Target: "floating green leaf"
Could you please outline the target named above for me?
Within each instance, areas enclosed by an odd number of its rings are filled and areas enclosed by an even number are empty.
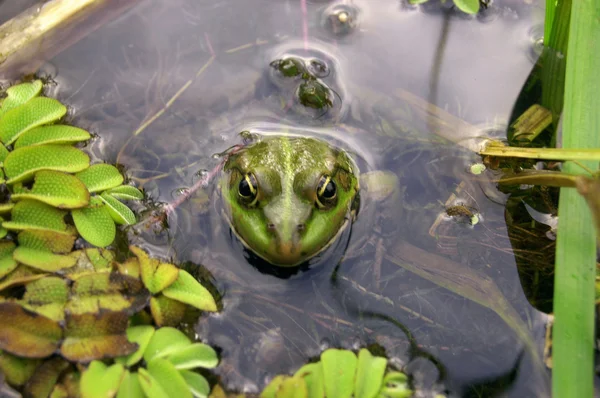
[[[69,209],[80,208],[86,206],[89,202],[89,193],[83,183],[77,178],[72,175],[61,172],[48,170],[41,170],[35,174],[35,181],[31,190],[24,189],[21,193],[16,193],[12,195],[12,200],[31,199],[40,201],[55,207]]]
[[[30,200],[22,200],[13,207],[12,214],[12,221],[2,222],[2,226],[10,230],[43,230],[54,231],[62,233],[70,233],[66,223],[63,221],[67,211],[57,209],[41,202]]]
[[[141,386],[139,380],[137,373],[132,373],[126,370],[122,381],[116,398],[145,398],[145,396]]]
[[[96,164],[83,171],[76,174],[76,175],[86,186],[91,193],[103,191],[112,188],[116,187],[123,183],[123,177],[116,167],[108,164]]]
[[[129,327],[126,332],[129,341],[138,345],[138,350],[126,357],[118,358],[125,366],[130,367],[136,364],[142,359],[143,355],[146,350],[151,339],[155,332],[155,328],[153,326],[145,325],[141,325],[137,326]]]
[[[307,389],[307,393],[308,397],[324,397],[325,395],[323,373],[321,362],[317,363],[313,363],[307,364],[301,367],[294,375],[294,377],[302,377],[306,383]]]
[[[0,351],[0,370],[4,375],[8,383],[13,386],[22,386],[34,373],[40,361],[35,359],[22,358],[9,354],[10,353]]]
[[[18,238],[19,246],[55,253],[66,254],[71,252],[76,236],[74,235],[67,235],[62,233],[58,233],[54,231],[38,230],[24,230],[19,233]]]
[[[26,291],[23,297],[23,300],[30,304],[39,305],[54,303],[66,303],[69,297],[69,289],[67,285],[67,281],[64,278],[49,276],[30,283],[26,285]]]
[[[0,303],[0,319],[6,320],[0,323],[0,348],[11,353],[21,357],[32,358],[43,358],[51,355],[57,350],[62,336],[62,330],[58,323],[41,315],[24,310],[19,304],[8,302]]]
[[[14,203],[9,202],[7,203],[1,203],[0,206],[0,214],[4,214],[9,213],[11,212],[13,207],[14,207]]]
[[[12,254],[16,246],[14,242],[8,241],[0,242],[0,279],[7,275],[11,272],[17,267],[18,263],[13,259]]]
[[[65,106],[55,99],[44,97],[35,97],[23,104],[13,108],[4,113],[0,119],[0,140],[6,145],[12,144],[22,133],[38,126],[56,121],[65,115],[67,110]]]
[[[380,390],[387,364],[387,359],[382,357],[375,357],[366,349],[359,350],[356,378],[355,380],[354,395],[357,398],[375,398]]]
[[[263,390],[259,398],[277,398],[277,395],[285,380],[290,377],[281,375],[276,375],[273,379]]]
[[[149,362],[147,366],[149,374],[162,386],[164,390],[168,391],[170,396],[181,398],[192,398],[192,395],[183,376],[176,370],[173,364],[162,358],[155,358]]]
[[[6,90],[7,96],[2,103],[2,107],[0,109],[0,116],[1,116],[8,111],[16,107],[25,103],[40,94],[42,88],[42,84],[41,80],[34,80],[36,81],[18,84],[11,87]]]
[[[132,186],[128,185],[122,185],[117,187],[107,190],[107,193],[118,199],[123,200],[139,200],[143,199],[143,193],[136,188]]]
[[[136,219],[134,213],[127,206],[116,199],[112,196],[106,193],[102,193],[100,197],[105,203],[110,214],[114,222],[121,225],[131,225],[136,223]]]
[[[100,247],[105,247],[109,245],[113,242],[116,235],[116,228],[113,220],[108,210],[99,198],[91,198],[89,206],[81,209],[76,209],[72,211],[73,220],[78,231],[85,240],[94,245]]]
[[[179,330],[171,327],[163,327],[156,330],[149,342],[147,348],[144,353],[144,359],[147,363],[156,358],[162,358],[174,353],[184,348],[191,346],[192,344],[189,338]]]
[[[5,145],[0,144],[0,163],[3,163],[6,157],[9,153],[8,149],[4,146]],[[2,172],[2,177],[3,179],[4,175]]]
[[[12,151],[6,158],[4,162],[4,171],[9,179],[6,183],[10,184],[26,180],[32,177],[37,171],[44,170],[50,170],[61,171],[71,173],[81,171],[89,167],[89,156],[75,147],[53,144],[19,148]]]
[[[167,287],[174,283],[178,277],[180,270],[172,264],[166,263],[161,263],[156,259],[150,258],[146,252],[135,246],[129,246],[130,250],[138,259],[140,266],[140,271],[142,280],[147,289],[153,294],[157,294]]]
[[[10,287],[26,284],[27,283],[44,277],[46,274],[39,271],[30,267],[26,266],[22,264],[18,264],[18,265],[12,272],[5,276],[0,283],[0,291],[1,291]]]
[[[19,262],[39,270],[47,272],[56,272],[64,269],[73,267],[76,263],[76,260],[72,256],[66,255],[55,254],[48,251],[40,250],[22,246],[18,246],[13,253],[13,258]]]
[[[161,294],[160,295],[151,297],[150,302],[150,308],[152,316],[157,326],[161,327],[164,326],[177,326],[184,317],[187,307],[184,303],[168,298]]]
[[[114,364],[110,367],[99,361],[92,361],[88,367],[81,376],[80,387],[81,394],[83,398],[104,398],[113,397],[117,392],[125,375],[125,368],[120,364]]]
[[[18,138],[14,145],[15,149],[27,146],[31,146],[47,144],[70,144],[85,141],[91,138],[91,135],[86,131],[76,127],[59,124],[56,125],[40,126],[25,132]]]
[[[406,375],[400,372],[389,372],[384,378],[383,382],[383,386],[381,391],[382,395],[386,397],[401,398],[408,398],[413,395],[413,391],[409,389],[408,383],[408,379]]]
[[[167,393],[168,387],[166,391],[152,375],[144,368],[140,368],[138,371],[138,379],[143,391],[148,398],[171,398],[172,396]]]
[[[328,349],[321,354],[321,360],[325,385],[326,397],[351,398],[354,387],[354,380],[357,364],[357,359],[355,354],[350,351],[338,349]]]
[[[65,334],[65,338],[61,347],[61,353],[66,359],[76,362],[89,362],[96,359],[109,358],[131,354],[137,350],[137,345],[128,341],[125,333],[128,322],[128,315],[124,312],[103,311],[99,313],[87,313],[68,316]]]
[[[179,270],[179,277],[170,286],[163,290],[163,294],[167,297],[174,299],[195,307],[203,311],[216,312],[217,308],[216,303],[211,293],[187,272],[184,270]]]
[[[37,398],[40,397],[48,397],[53,390],[60,376],[70,365],[68,362],[63,359],[58,357],[55,357],[42,363],[36,370],[33,376],[29,379],[24,388],[24,396]]]
[[[454,0],[454,5],[462,11],[469,14],[475,14],[479,11],[480,5],[480,0]]]
[[[217,354],[211,346],[201,343],[194,343],[186,347],[179,349],[168,356],[168,360],[174,365],[176,369],[191,369],[199,367],[206,368],[213,368],[217,366],[219,361]]]
[[[308,394],[306,383],[303,378],[297,377],[286,377],[281,384],[277,392],[277,398],[308,398],[307,392]]]
[[[206,398],[210,393],[210,388],[209,384],[205,378],[201,375],[197,373],[191,371],[185,370],[180,370],[179,372],[186,382],[189,388],[193,395],[197,398]]]

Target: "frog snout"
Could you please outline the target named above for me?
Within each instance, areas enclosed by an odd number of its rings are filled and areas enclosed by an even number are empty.
[[[286,225],[282,225],[268,224],[268,228],[272,233],[273,238],[271,251],[273,258],[271,261],[278,264],[291,266],[296,265],[303,261],[306,253],[303,253],[301,242],[302,235],[306,229],[306,223],[289,223]]]

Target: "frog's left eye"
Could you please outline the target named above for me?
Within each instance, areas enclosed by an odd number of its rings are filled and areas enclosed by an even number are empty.
[[[320,209],[332,203],[332,201],[336,198],[336,194],[337,188],[335,183],[330,176],[322,175],[317,185],[317,204]]]
[[[248,173],[244,175],[239,184],[238,191],[240,198],[245,202],[251,205],[255,204],[258,194],[258,186],[256,178],[253,173]]]

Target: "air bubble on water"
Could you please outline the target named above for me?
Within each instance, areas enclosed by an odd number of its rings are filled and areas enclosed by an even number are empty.
[[[189,192],[189,188],[187,187],[182,187],[174,189],[171,193],[171,197],[174,199],[175,199]]]
[[[323,351],[324,351],[331,347],[331,342],[328,338],[324,338],[320,341],[319,346],[320,350]]]

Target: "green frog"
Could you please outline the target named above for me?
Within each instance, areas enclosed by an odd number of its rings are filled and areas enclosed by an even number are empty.
[[[219,184],[223,206],[222,213],[231,229],[246,248],[273,265],[284,267],[293,267],[306,262],[329,247],[357,216],[360,205],[360,173],[357,164],[345,150],[338,148],[319,138],[282,135],[260,137],[256,142],[229,155]],[[396,177],[391,173],[371,172],[363,174],[362,178],[372,193],[385,192],[383,197],[392,196],[398,187]]]

